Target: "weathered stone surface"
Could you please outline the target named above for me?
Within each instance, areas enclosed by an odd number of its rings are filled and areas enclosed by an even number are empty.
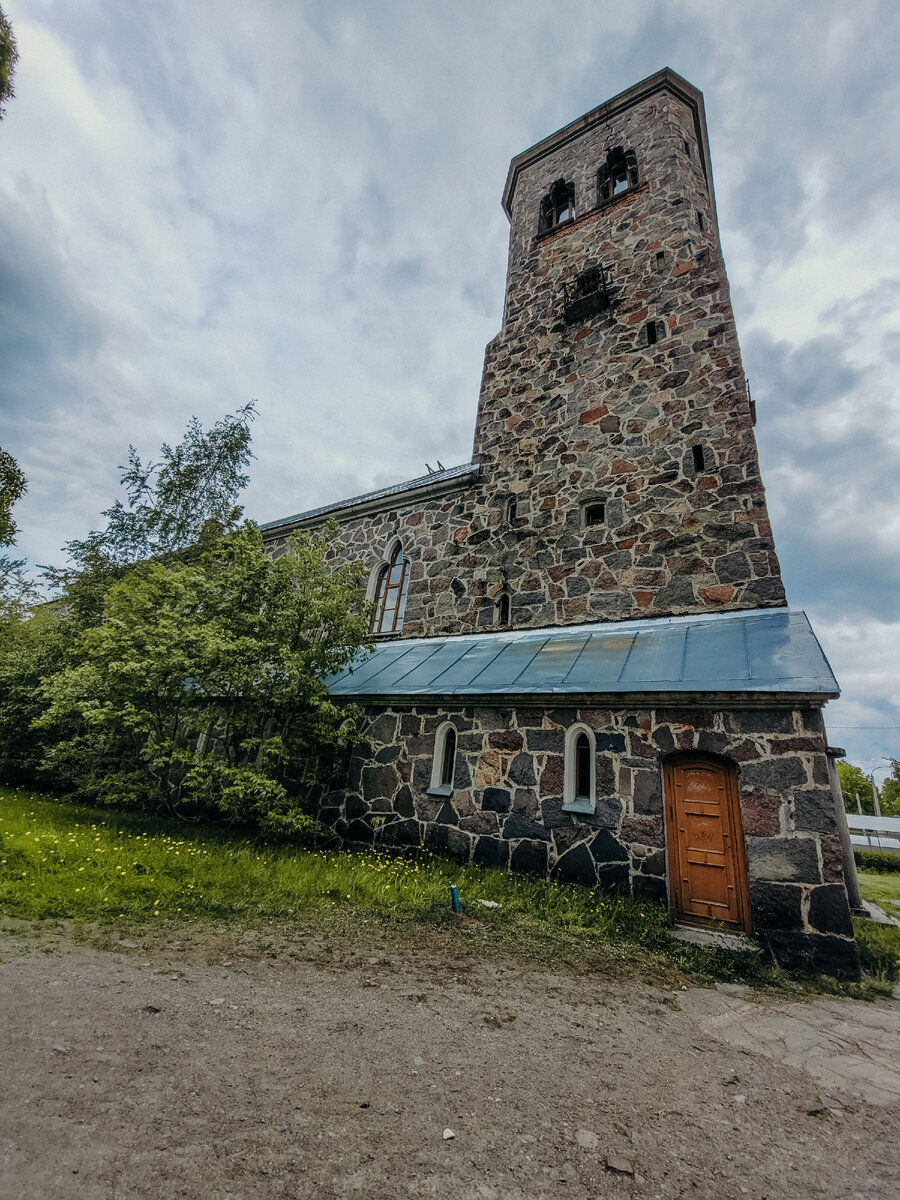
[[[758,788],[785,793],[796,787],[801,787],[807,783],[807,775],[802,761],[796,757],[777,758],[756,762],[746,763],[741,767],[740,780],[742,788]]]
[[[748,873],[751,879],[778,882],[820,883],[820,875],[815,840],[803,838],[796,839],[776,837],[768,838],[751,837],[746,839]]]
[[[511,805],[511,795],[509,791],[504,789],[489,787],[484,790],[482,801],[482,807],[487,810],[498,812],[508,812]]]
[[[508,777],[510,781],[523,787],[534,787],[536,780],[533,758],[530,754],[520,753],[513,758],[508,771]]]
[[[629,856],[627,851],[619,840],[606,829],[600,829],[590,843],[590,850],[595,860],[599,863],[606,863],[616,861],[627,861]]]
[[[837,827],[836,812],[832,792],[828,789],[815,789],[807,791],[798,791],[793,794],[794,827],[797,831],[808,830],[825,833],[834,833]]]
[[[633,806],[636,814],[656,815],[662,813],[662,780],[660,771],[639,770],[634,773],[633,792]]]
[[[599,885],[603,890],[615,893],[628,893],[630,886],[629,870],[627,864],[621,863],[606,863],[598,865],[598,879]]]
[[[546,875],[548,867],[548,845],[544,842],[523,840],[514,846],[510,860],[511,869],[533,874]]]
[[[634,894],[645,898],[647,901],[664,905],[668,904],[668,896],[666,880],[657,876],[647,876],[639,874],[632,876],[631,883]]]
[[[819,932],[853,937],[853,931],[846,891],[842,884],[826,884],[815,888],[810,892],[808,918],[809,924]]]
[[[777,963],[789,969],[802,969],[850,980],[858,979],[860,975],[859,957],[855,942],[831,935],[774,931],[767,931],[760,938],[768,947]]]
[[[543,824],[528,819],[516,813],[512,813],[506,819],[503,826],[503,836],[511,841],[518,838],[526,838],[546,840],[550,840],[550,833]]]
[[[773,883],[753,879],[750,884],[750,898],[752,922],[755,930],[801,930],[803,926],[802,911],[803,889],[798,885]]]
[[[552,877],[571,883],[575,883],[588,887],[594,887],[597,882],[596,866],[593,858],[587,846],[581,842],[565,853],[559,858],[551,873]]]

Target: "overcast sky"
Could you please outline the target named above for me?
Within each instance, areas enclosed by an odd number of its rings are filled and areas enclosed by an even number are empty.
[[[647,0],[569,0],[562,8],[531,0],[252,0],[156,0],[1,0],[20,44],[16,94],[0,127],[0,443],[17,457],[31,484],[17,511],[20,550],[36,562],[59,561],[62,541],[86,534],[112,500],[129,442],[150,457],[163,440],[177,440],[192,413],[207,423],[257,397],[253,481],[245,496],[246,514],[262,522],[421,474],[438,459],[448,466],[469,460],[484,345],[500,328],[508,228],[499,201],[510,157],[660,67],[671,66],[705,92],[721,231],[747,371],[759,413],[757,436],[789,602],[807,610],[845,692],[826,712],[831,740],[869,768],[900,752],[900,412],[896,383],[900,358],[900,134],[900,9],[895,0]]]

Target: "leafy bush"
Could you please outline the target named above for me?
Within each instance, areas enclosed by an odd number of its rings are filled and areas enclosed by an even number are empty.
[[[854,848],[854,856],[858,870],[889,874],[900,873],[900,854],[887,851]]]

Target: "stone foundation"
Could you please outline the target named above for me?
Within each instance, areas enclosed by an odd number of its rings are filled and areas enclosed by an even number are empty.
[[[822,717],[818,708],[657,706],[644,708],[489,704],[368,706],[366,733],[352,755],[346,789],[328,795],[321,816],[351,843],[422,846],[459,861],[507,868],[610,891],[633,891],[665,904],[668,894],[662,763],[666,756],[686,749],[727,759],[737,767],[753,934],[786,966],[804,965],[842,976],[858,975],[833,799],[829,786]],[[578,721],[596,731],[596,805],[590,814],[563,811],[565,731]],[[447,719],[458,729],[458,743],[452,795],[430,795],[436,729]]]

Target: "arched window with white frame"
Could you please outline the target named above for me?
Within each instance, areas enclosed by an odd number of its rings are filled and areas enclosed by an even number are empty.
[[[563,811],[593,813],[596,805],[596,745],[593,731],[586,725],[579,723],[570,727],[566,734],[565,757]]]
[[[457,731],[452,722],[446,721],[436,729],[431,779],[427,794],[443,796],[451,796],[453,789],[457,748]]]
[[[409,563],[404,557],[401,541],[397,540],[392,547],[389,558],[375,573],[373,590],[370,598],[376,603],[372,629],[375,634],[387,634],[400,632],[403,622],[409,577]]]

